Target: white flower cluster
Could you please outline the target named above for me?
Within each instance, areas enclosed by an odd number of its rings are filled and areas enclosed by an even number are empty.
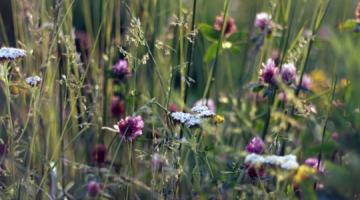
[[[35,87],[39,85],[41,81],[41,78],[37,76],[33,76],[35,77],[30,77],[26,78],[26,83],[31,87]]]
[[[295,155],[277,156],[276,155],[264,156],[252,153],[252,154],[247,155],[245,159],[245,163],[251,163],[252,165],[265,164],[269,164],[274,165],[286,170],[291,170],[296,169],[300,166],[299,165],[296,160],[296,156]]]
[[[193,127],[200,126],[202,122],[202,118],[211,118],[215,116],[215,113],[212,111],[207,108],[209,107],[203,106],[196,106],[194,107],[190,110],[196,113],[196,114],[187,113],[179,112],[175,112],[171,114],[172,119],[176,122],[183,124],[189,127],[189,128]]]
[[[6,60],[13,61],[19,58],[22,58],[26,56],[26,51],[22,49],[12,48],[8,48],[4,47],[0,49],[0,60]]]

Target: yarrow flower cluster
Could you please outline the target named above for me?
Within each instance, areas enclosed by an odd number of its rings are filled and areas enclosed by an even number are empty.
[[[249,163],[254,166],[257,165],[264,164],[268,164],[273,165],[285,170],[291,170],[296,169],[300,166],[299,165],[296,160],[296,156],[295,155],[277,156],[276,155],[264,156],[253,153],[248,155],[247,155],[245,159],[245,163]]]
[[[24,58],[26,55],[26,51],[22,49],[12,48],[10,48],[4,47],[0,49],[0,61],[15,61],[15,60]]]
[[[210,110],[214,112],[216,111],[216,108],[214,100],[210,99],[201,99],[197,101],[196,101],[194,105],[193,105],[194,107],[199,106],[207,106],[209,110]]]
[[[271,34],[272,30],[274,26],[274,22],[272,20],[272,16],[267,13],[263,12],[257,14],[255,19],[254,26],[259,28],[262,32],[266,27],[266,31],[269,33],[267,34]]]
[[[237,31],[237,27],[233,18],[229,16],[226,25],[224,35],[225,37],[229,37],[232,34]],[[224,15],[223,12],[221,16],[216,16],[216,21],[214,25],[214,29],[220,32],[222,29],[222,27],[224,19]]]
[[[127,78],[132,77],[132,75],[130,69],[128,68],[127,61],[122,59],[117,63],[115,64],[113,68],[113,72],[117,75],[122,78]]]
[[[263,153],[264,149],[264,145],[265,145],[264,141],[259,137],[254,137],[250,143],[250,144],[247,145],[245,149],[245,152],[250,153],[260,154]]]
[[[207,109],[209,108],[205,106],[196,106],[192,108],[191,111],[195,112],[194,114],[188,113],[179,112],[175,112],[171,113],[171,116],[174,122],[176,123],[180,123],[189,127],[189,128],[196,127],[200,126],[202,122],[202,119],[207,118],[211,118],[215,116],[215,113],[211,110]]]
[[[41,81],[41,78],[37,76],[33,76],[35,77],[30,77],[26,78],[26,82],[28,86],[33,87],[35,87],[39,85]]]

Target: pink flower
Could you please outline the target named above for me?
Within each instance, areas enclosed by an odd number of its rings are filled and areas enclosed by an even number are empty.
[[[237,26],[236,28],[235,20],[231,17],[229,15],[228,20],[225,29],[224,36],[226,37],[228,37],[232,34],[237,31]],[[221,16],[216,16],[216,21],[214,25],[214,29],[220,32],[221,32],[224,19],[224,15],[223,12]]]
[[[312,80],[312,79],[309,75],[305,74],[304,73],[302,81],[301,86],[307,89],[310,89],[311,88]],[[299,78],[297,78],[297,83],[299,82]]]
[[[282,101],[288,102],[288,98],[286,94],[283,93],[285,92],[281,92],[278,94],[278,98],[281,102]]]
[[[255,19],[254,26],[259,28],[262,32],[267,26],[267,32],[270,33],[271,33],[272,29],[274,25],[273,21],[272,20],[272,16],[267,14],[268,13],[262,12],[264,13],[259,13],[257,14]]]
[[[138,135],[142,135],[142,129],[144,126],[144,122],[141,117],[142,116],[138,116],[133,118],[130,116],[129,116],[124,119],[121,119],[118,123],[118,128],[120,133],[120,137],[126,137],[123,139],[131,141],[135,139]]]
[[[100,143],[100,144],[96,146],[92,153],[93,158],[92,161],[97,163],[101,166],[103,165],[105,161],[106,149],[104,145]]]
[[[113,72],[121,78],[128,78],[132,76],[131,72],[127,65],[127,61],[125,60],[120,60],[119,62],[114,65]]]
[[[275,64],[274,60],[270,59],[269,58],[266,65],[263,64],[263,69],[260,70],[259,75],[260,75],[259,80],[261,82],[270,83],[268,84],[275,85],[276,83],[275,75],[279,74],[279,70],[275,65]]]
[[[263,140],[259,137],[254,137],[250,143],[250,144],[247,145],[245,149],[245,152],[251,153],[260,154],[264,151],[264,146],[265,144]]]
[[[119,97],[118,96],[114,96],[112,99],[112,103],[110,107],[110,115],[116,117],[122,117],[124,113],[124,101],[119,101]]]
[[[197,101],[196,101],[194,105],[193,106],[193,107],[200,106],[207,106],[209,110],[210,110],[214,112],[216,111],[216,107],[214,101],[211,99],[204,99],[206,100],[201,99]]]
[[[166,164],[166,157],[163,155],[158,153],[154,153],[153,158],[153,168],[155,169],[160,168]]]
[[[295,80],[297,75],[296,74],[296,67],[291,63],[286,63],[288,64],[283,64],[281,70],[282,80],[286,83],[287,83],[292,80]]]
[[[325,171],[325,167],[323,166],[321,162],[320,161],[320,165],[318,168],[318,158],[308,158],[307,160],[306,158],[305,165],[307,165],[313,167],[317,169],[321,172],[324,172]]]
[[[95,181],[92,181],[88,183],[87,187],[88,195],[91,197],[97,197],[99,194],[101,190],[100,183],[99,183]]]
[[[337,134],[339,133],[336,132],[332,133],[332,136],[334,140],[338,140],[339,135]]]

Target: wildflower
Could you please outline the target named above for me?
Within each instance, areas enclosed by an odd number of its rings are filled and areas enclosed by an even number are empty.
[[[314,168],[320,170],[318,171],[323,172],[325,171],[325,167],[323,166],[321,162],[320,163],[319,167],[318,165],[319,163],[317,158],[308,158],[307,160],[306,158],[305,165],[306,165]]]
[[[338,140],[339,135],[337,134],[339,133],[336,132],[332,133],[332,136],[334,140]]]
[[[183,124],[188,120],[191,115],[190,113],[176,112],[175,112],[171,114],[171,116],[174,121],[174,122]]]
[[[269,58],[266,65],[263,64],[263,69],[260,70],[259,75],[260,75],[259,80],[261,82],[270,83],[268,84],[275,85],[276,83],[275,77],[278,73],[279,75],[279,70],[275,65],[275,64],[274,60],[270,59]]]
[[[30,77],[26,78],[26,83],[31,87],[35,87],[39,85],[41,81],[41,78],[37,76],[33,76],[35,77]]]
[[[301,86],[307,89],[310,89],[312,81],[312,79],[309,75],[305,74],[304,73],[302,81]],[[297,81],[298,83],[299,79],[298,77]]]
[[[24,58],[26,55],[26,51],[22,49],[12,48],[10,48],[4,47],[0,49],[0,61],[15,61],[15,60]]]
[[[268,33],[270,34],[274,25],[273,21],[272,20],[272,16],[267,13],[263,12],[257,14],[255,19],[254,26],[259,28],[262,32],[266,27]]]
[[[214,112],[216,111],[216,107],[214,101],[211,99],[203,99],[196,101],[194,105],[193,105],[194,107],[199,106],[207,106],[209,110],[210,110]]]
[[[317,172],[317,170],[315,168],[307,166],[308,165],[301,165],[298,169],[298,170],[295,176],[294,176],[293,180],[295,183],[299,183],[305,180],[312,175],[316,174]]]
[[[200,117],[201,118],[211,118],[215,116],[215,113],[213,111],[209,110],[207,106],[196,106],[194,107],[190,110],[197,113],[201,113],[197,115]]]
[[[99,194],[101,190],[100,183],[99,183],[95,181],[92,181],[88,183],[87,188],[87,192],[90,197],[97,197]]]
[[[141,117],[142,116],[138,116],[133,118],[130,116],[129,116],[124,119],[121,119],[118,123],[118,129],[120,133],[120,137],[125,137],[125,140],[133,141],[138,135],[142,135],[142,129],[144,126],[144,122]]]
[[[269,164],[279,167],[282,169],[286,170],[290,170],[297,169],[299,166],[296,160],[296,156],[294,155],[279,156],[273,155],[264,157],[264,156],[253,153],[250,154],[245,157],[245,162],[247,163],[251,163],[252,165]]]
[[[215,125],[216,124],[224,123],[225,121],[224,117],[220,116],[221,115],[216,115],[214,118]]]
[[[113,116],[118,117],[122,117],[124,113],[124,101],[119,101],[119,97],[118,96],[114,96],[112,99],[112,103],[110,107],[110,115]]]
[[[282,79],[285,83],[287,83],[292,80],[295,80],[296,78],[296,68],[293,63],[289,63],[287,64],[283,64],[281,69]]]
[[[179,110],[176,104],[172,103],[169,105],[169,109],[171,113],[174,112],[178,112]]]
[[[153,157],[153,161],[152,164],[154,169],[160,168],[164,165],[166,164],[166,157],[163,155],[158,153],[154,153]]]
[[[288,98],[286,94],[284,92],[280,92],[278,95],[278,99],[281,101],[283,101],[288,102]]]
[[[200,126],[202,122],[200,116],[198,115],[190,115],[190,117],[188,119],[185,123],[185,125],[189,127],[189,128],[198,127]]]
[[[229,37],[232,34],[237,31],[237,27],[233,18],[229,16],[228,19],[225,29],[224,35],[225,37]],[[224,15],[223,12],[221,16],[216,16],[216,21],[214,25],[214,29],[220,32],[222,29],[222,27],[224,19]]]
[[[247,145],[245,149],[245,152],[251,153],[260,154],[264,151],[264,144],[265,144],[263,140],[259,137],[254,137],[250,143],[250,144]]]
[[[357,7],[355,11],[355,16],[357,20],[360,20],[360,2],[359,2]]]
[[[106,153],[106,149],[104,145],[100,143],[101,144],[98,144],[95,148],[92,153],[93,159],[92,157],[92,161],[97,163],[101,166],[103,166],[104,162],[106,161],[105,158]]]
[[[127,62],[128,61],[120,59],[122,60],[118,60],[120,61],[114,65],[113,72],[118,76],[121,78],[128,78],[132,76],[131,72],[127,65]]]
[[[245,168],[246,168],[249,175],[252,179],[254,179],[258,177],[261,178],[265,177],[266,174],[264,172],[264,166],[262,165],[259,166],[261,167],[250,167],[250,163],[246,163],[248,164],[245,164]]]

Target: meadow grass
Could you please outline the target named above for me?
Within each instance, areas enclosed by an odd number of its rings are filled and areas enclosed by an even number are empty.
[[[358,86],[359,56],[360,7],[357,1],[305,0],[274,0],[262,1],[216,0],[212,1],[200,0],[111,0],[95,1],[64,0],[22,1],[8,0],[3,2],[0,11],[0,86],[0,105],[1,199],[358,199],[360,194],[358,183],[360,158]]]

